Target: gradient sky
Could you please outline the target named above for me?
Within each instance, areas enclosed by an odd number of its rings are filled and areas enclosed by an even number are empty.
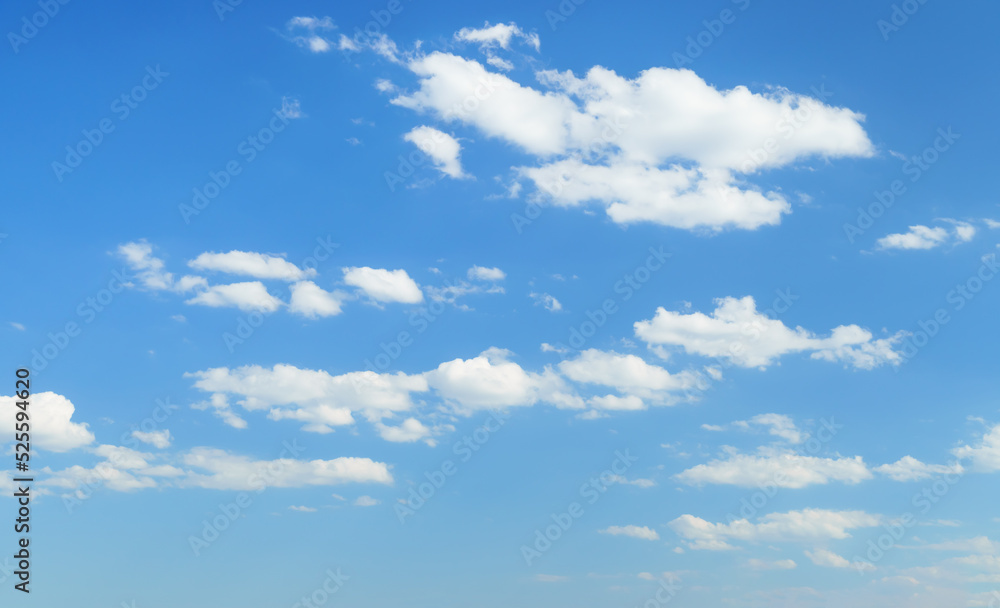
[[[1,597],[41,605],[168,607],[349,605],[361,608],[553,606],[914,607],[1000,606],[1000,520],[992,500],[1000,467],[1000,419],[996,388],[1000,206],[991,180],[998,128],[996,3],[892,2],[509,2],[491,6],[454,2],[178,2],[105,6],[52,2],[5,2],[4,100],[0,234],[2,412],[12,426],[14,370],[32,370],[34,506],[32,598],[13,590],[12,560],[0,561]],[[3,556],[15,550],[9,527]]]

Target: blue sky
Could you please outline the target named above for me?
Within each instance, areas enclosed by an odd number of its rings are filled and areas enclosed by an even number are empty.
[[[0,404],[12,422],[14,370],[31,369],[35,484],[32,593],[38,605],[169,607],[334,605],[495,606],[992,606],[1000,603],[1000,522],[990,500],[1000,468],[1000,424],[995,387],[1000,207],[991,183],[998,83],[984,68],[997,52],[993,3],[879,2],[506,3],[242,3],[181,1],[159,6],[7,2],[3,166],[1,367],[10,376]],[[4,597],[16,596],[10,558],[0,562]]]

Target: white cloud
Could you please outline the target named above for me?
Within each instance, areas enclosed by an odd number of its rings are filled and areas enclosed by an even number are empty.
[[[556,583],[567,582],[571,580],[570,577],[561,575],[540,574],[536,574],[534,578],[537,582],[548,583]]]
[[[240,491],[258,490],[264,487],[286,487],[327,486],[348,483],[369,483],[390,484],[394,481],[387,465],[367,458],[343,457],[327,460],[318,459],[309,461],[287,458],[263,461],[213,448],[199,447],[191,450],[182,457],[186,465],[203,472],[190,472],[183,480],[183,485],[210,489]]]
[[[24,325],[20,323],[14,322],[9,322],[9,325],[15,329],[19,331],[25,331],[26,329]]]
[[[811,358],[842,362],[859,369],[870,369],[886,364],[899,364],[902,360],[901,354],[892,348],[901,338],[900,334],[890,338],[875,339],[870,332],[856,325],[840,326],[833,329],[829,337],[821,338],[800,327],[789,328],[781,321],[758,312],[753,297],[747,296],[740,299],[729,297],[715,300],[716,308],[709,316],[699,312],[690,314],[668,311],[662,307],[658,308],[653,319],[635,323],[635,335],[651,346],[681,346],[686,352],[703,356],[721,358],[739,366],[764,368],[772,364],[783,355],[801,352],[811,352]]]
[[[455,138],[448,134],[429,126],[419,126],[406,133],[403,139],[415,145],[432,159],[436,168],[444,174],[455,179],[461,179],[471,177],[463,172],[460,160],[461,146]]]
[[[806,437],[796,426],[793,420],[787,416],[773,413],[756,415],[747,423],[770,427],[769,432],[770,434],[781,438],[793,444],[798,444],[803,442]]]
[[[895,481],[905,482],[921,480],[944,474],[961,474],[965,471],[960,464],[948,465],[928,465],[908,455],[894,463],[882,465],[874,468],[875,471],[888,476]]]
[[[797,566],[796,562],[790,559],[771,561],[766,561],[754,558],[748,560],[746,564],[750,569],[763,571],[772,570],[788,570],[795,569]]]
[[[605,207],[611,220],[622,223],[645,221],[686,229],[755,228],[779,223],[782,215],[791,211],[791,206],[779,192],[761,192],[741,178],[761,170],[782,167],[807,158],[870,157],[875,150],[861,125],[865,116],[847,109],[828,106],[818,99],[777,88],[754,94],[742,85],[729,90],[718,90],[689,70],[650,68],[631,80],[597,65],[580,78],[571,72],[541,71],[535,74],[542,88],[527,87],[470,59],[441,51],[415,56],[405,64],[418,79],[417,91],[397,95],[391,102],[451,122],[458,121],[536,155],[539,165],[517,168],[517,174],[535,184],[537,198],[568,207],[595,200]],[[459,38],[506,46],[511,36],[501,25],[481,30],[463,30]],[[489,54],[487,62],[504,71],[511,63]]]
[[[984,472],[993,472],[1000,471],[1000,424],[997,424],[986,432],[977,446],[963,445],[951,451],[958,458],[971,460],[974,469]]]
[[[342,312],[343,295],[327,292],[311,281],[303,281],[291,285],[291,296],[289,304],[289,311],[310,318],[334,316]]]
[[[344,273],[344,280],[346,284],[358,288],[374,301],[382,302],[420,303],[423,299],[423,294],[415,281],[411,279],[405,270],[396,270],[376,269],[368,267],[346,267],[342,269]]]
[[[994,541],[985,536],[978,537],[917,546],[911,548],[915,549],[956,552],[989,555],[994,555],[1000,553],[1000,542]]]
[[[166,429],[161,430],[146,432],[139,430],[133,431],[131,435],[136,439],[160,449],[164,449],[170,446],[172,439],[170,431]]]
[[[725,458],[716,460],[690,468],[676,475],[674,479],[690,485],[720,484],[751,488],[769,485],[785,488],[801,488],[816,484],[824,484],[835,481],[853,485],[872,478],[872,474],[860,456],[849,458],[826,458],[799,455],[792,452],[762,448],[754,455],[740,453],[730,447]]]
[[[410,393],[428,391],[427,381],[423,377],[365,371],[334,376],[322,370],[301,369],[291,365],[279,364],[270,369],[257,366],[246,366],[234,369],[216,368],[184,375],[195,379],[194,387],[211,394],[209,401],[196,405],[201,409],[214,409],[217,414],[233,426],[246,426],[244,422],[233,414],[228,398],[231,394],[238,398],[237,404],[247,411],[268,411],[268,416],[273,420],[289,419],[304,422],[303,430],[318,433],[329,433],[337,426],[354,424],[353,413],[358,412],[371,421],[409,410],[414,406]]]
[[[644,540],[659,540],[659,536],[657,532],[651,528],[632,525],[624,526],[611,526],[598,532],[603,534],[616,535],[622,535]]]
[[[504,271],[496,267],[487,267],[477,266],[473,265],[467,272],[467,276],[471,280],[488,281],[495,282],[502,281],[507,277]]]
[[[315,269],[300,269],[294,264],[281,257],[255,252],[248,252],[235,250],[225,253],[205,252],[188,262],[188,266],[198,271],[214,271],[238,275],[243,275],[261,279],[277,279],[291,282],[305,279],[317,275]]]
[[[376,505],[380,504],[380,501],[371,497],[366,495],[361,495],[352,503],[356,506],[365,507],[377,506]]]
[[[826,549],[819,548],[813,551],[804,551],[805,555],[817,566],[835,568],[870,570],[875,568],[867,562],[857,562],[853,563],[841,556]]]
[[[291,19],[286,25],[286,29],[289,33],[289,39],[298,45],[314,53],[321,53],[330,50],[331,42],[319,33],[325,31],[335,29],[335,25],[330,17],[319,18],[315,17],[299,16]]]
[[[532,292],[527,295],[533,299],[536,306],[540,305],[550,312],[558,312],[562,310],[562,304],[553,296],[547,293],[540,293]]]
[[[171,290],[181,292],[207,287],[207,282],[203,277],[195,276],[184,276],[179,281],[175,281],[173,274],[165,271],[165,265],[163,260],[153,255],[152,245],[145,241],[137,241],[119,245],[117,252],[125,261],[129,269],[136,274],[136,278],[140,281],[142,288],[152,291]]]
[[[689,514],[682,515],[668,524],[679,535],[687,540],[689,548],[705,550],[724,550],[733,548],[728,541],[765,542],[792,542],[838,540],[850,537],[849,529],[876,527],[882,522],[881,516],[869,514],[862,511],[834,511],[818,509],[806,509],[799,511],[767,514],[754,523],[746,519],[734,520],[729,523],[713,523]]]
[[[932,249],[950,243],[954,244],[972,241],[977,229],[969,223],[945,218],[940,221],[953,225],[951,229],[939,226],[931,227],[920,225],[909,226],[909,232],[890,234],[877,240],[877,247],[882,250],[896,249],[905,250],[923,250]]]
[[[28,408],[31,420],[31,432],[32,448],[38,448],[52,452],[65,452],[91,444],[95,438],[87,423],[72,422],[75,406],[68,398],[53,392],[46,392],[32,394]],[[21,411],[16,404],[20,400],[15,396],[0,396],[0,411],[4,412],[4,419],[10,421],[14,420],[16,411]],[[10,442],[14,440],[13,422],[4,431]]]
[[[304,506],[293,506],[288,507],[289,510],[300,512],[304,512],[308,513],[317,512],[317,509],[315,508]]]
[[[272,313],[282,306],[283,302],[269,293],[264,285],[258,281],[212,286],[184,302],[190,305],[202,305],[212,307],[235,307],[243,311],[253,311],[265,313]]]
[[[519,406],[529,406],[541,401],[550,403],[560,407],[578,407],[582,405],[579,398],[572,394],[561,378],[547,367],[542,373],[527,372],[516,363],[509,361],[510,352],[502,349],[492,348],[471,359],[457,359],[440,364],[436,369],[424,374],[430,386],[459,412],[467,412],[479,409]]]
[[[636,355],[625,355],[612,351],[603,351],[595,349],[589,349],[582,352],[577,358],[563,361],[558,365],[559,369],[567,378],[580,383],[612,387],[626,395],[631,395],[657,403],[666,403],[671,392],[683,391],[698,385],[699,379],[697,375],[690,372],[671,374],[664,368],[647,363]]]
[[[515,38],[521,39],[527,44],[534,47],[536,51],[540,49],[540,39],[536,33],[526,34],[516,23],[490,25],[488,20],[482,28],[463,28],[454,34],[456,40],[475,43],[485,48],[496,46],[505,49],[509,48],[511,40]]]
[[[608,395],[591,397],[586,403],[595,410],[585,414],[585,419],[596,419],[598,416],[598,410],[615,411],[640,411],[646,409],[646,405],[640,397],[633,395],[618,396],[619,395]]]

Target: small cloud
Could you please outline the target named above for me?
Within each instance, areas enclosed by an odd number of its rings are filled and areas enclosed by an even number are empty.
[[[505,272],[495,266],[491,268],[479,266],[473,266],[467,271],[467,275],[470,280],[493,281],[503,281],[506,277]]]
[[[361,145],[363,142],[359,139],[355,137],[351,137],[344,140],[347,141],[350,145],[354,146]]]
[[[555,583],[568,582],[570,579],[570,577],[566,576],[543,574],[537,574],[533,579],[538,582],[549,583]]]
[[[288,506],[289,510],[300,512],[306,512],[311,513],[317,511],[317,509],[311,507],[303,506]]]
[[[175,315],[172,315],[170,318],[175,321],[179,323],[183,323],[187,322],[186,316],[179,314]]]
[[[657,532],[651,528],[632,525],[624,526],[611,526],[603,530],[600,530],[599,533],[613,535],[621,535],[644,540],[659,540],[659,536]]]
[[[355,500],[353,504],[360,507],[369,507],[379,505],[380,501],[371,497],[366,495],[362,495]]]
[[[562,310],[562,304],[553,296],[549,294],[532,292],[528,295],[535,301],[535,305],[542,305],[547,310],[551,312],[558,312]]]
[[[10,326],[20,331],[25,331],[26,329],[24,325],[20,323],[14,322],[9,322]]]

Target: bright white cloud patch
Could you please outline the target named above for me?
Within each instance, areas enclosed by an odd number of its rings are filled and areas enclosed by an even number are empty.
[[[325,317],[339,315],[342,311],[342,305],[343,297],[335,293],[327,292],[311,281],[302,281],[291,286],[291,296],[289,304],[289,311],[309,318]]]
[[[368,483],[391,484],[393,479],[386,464],[366,458],[342,457],[329,460],[302,460],[290,458],[263,461],[213,448],[199,447],[191,450],[183,456],[183,463],[195,470],[187,474],[182,485],[211,489],[237,491],[259,490],[266,487],[281,487],[328,486],[349,483]]]
[[[531,292],[528,296],[534,300],[535,305],[540,305],[550,312],[557,312],[562,311],[563,307],[560,301],[550,294],[544,293]]]
[[[405,140],[417,146],[421,151],[432,159],[436,168],[444,174],[455,179],[471,177],[463,172],[460,160],[461,146],[457,140],[450,135],[432,127],[420,126],[413,129],[404,135]]]
[[[211,394],[208,401],[197,404],[198,409],[210,409],[232,426],[246,426],[233,412],[229,396],[238,398],[237,404],[247,411],[266,411],[272,420],[296,420],[304,423],[303,430],[320,433],[331,433],[335,427],[354,424],[354,413],[359,413],[372,422],[413,408],[411,393],[428,391],[427,381],[423,377],[403,374],[378,374],[370,371],[349,373],[335,376],[321,370],[302,369],[289,365],[279,364],[270,369],[257,366],[247,366],[233,369],[216,368],[185,375],[195,379],[194,387]]]
[[[30,399],[31,435],[32,448],[38,448],[53,452],[64,452],[86,446],[92,443],[95,438],[87,423],[80,423],[71,421],[76,409],[70,400],[63,396],[53,392],[47,391],[33,394]],[[15,404],[20,400],[14,396],[0,396],[0,411],[4,412],[5,420],[14,421],[16,411],[21,411]],[[14,439],[12,422],[5,431],[9,441]]]
[[[851,537],[850,529],[877,527],[882,521],[881,516],[869,514],[862,511],[834,511],[818,509],[806,509],[782,513],[773,513],[763,516],[755,524],[745,519],[735,520],[730,523],[713,523],[686,513],[670,522],[669,527],[686,540],[689,548],[707,550],[723,550],[732,549],[731,541],[760,542],[795,542],[837,540]]]
[[[778,88],[755,93],[743,86],[721,91],[688,70],[653,67],[630,79],[597,65],[582,76],[551,70],[535,72],[541,88],[524,85],[471,59],[444,52],[416,53],[404,65],[418,78],[418,89],[394,97],[392,103],[432,115],[447,122],[459,122],[536,155],[538,164],[517,168],[517,174],[535,185],[538,199],[569,207],[593,201],[603,205],[611,219],[619,223],[650,222],[687,229],[755,228],[779,223],[782,215],[791,211],[791,204],[778,192],[763,192],[743,182],[742,176],[812,158],[871,157],[874,149],[862,126],[863,114],[824,104],[828,92],[815,90],[813,97]],[[458,38],[506,47],[515,32],[513,24],[459,32]],[[490,55],[487,62],[505,72],[512,66],[508,61]]]
[[[244,311],[252,312],[271,313],[277,310],[282,306],[283,302],[269,293],[264,285],[258,281],[212,286],[184,302],[190,305],[202,305],[212,307],[234,307]]]
[[[797,566],[796,562],[790,559],[772,561],[768,561],[757,559],[749,559],[746,564],[749,569],[764,571],[771,570],[788,570],[795,569]]]
[[[742,454],[730,447],[724,459],[719,459],[687,469],[674,477],[679,481],[691,485],[721,484],[750,488],[762,487],[768,485],[785,488],[802,488],[810,485],[840,482],[853,485],[872,478],[872,474],[860,456],[849,458],[826,458],[800,455],[786,451],[763,448],[755,455]]]
[[[358,288],[373,301],[382,303],[397,302],[414,304],[423,301],[423,294],[415,281],[411,279],[405,270],[394,270],[378,269],[367,267],[349,267],[343,269],[345,284]]]
[[[700,376],[690,372],[672,374],[662,367],[650,364],[635,355],[625,355],[610,351],[602,351],[595,349],[588,349],[574,359],[561,362],[558,367],[562,374],[575,382],[614,388],[633,403],[638,399],[640,404],[644,401],[663,405],[671,402],[672,393],[683,391],[700,385]],[[613,404],[623,405],[619,398],[609,399],[603,396],[595,402],[602,409],[620,409]],[[623,409],[635,409],[630,406]]]
[[[884,250],[924,250],[931,249],[948,244],[956,244],[970,241],[975,236],[976,228],[969,223],[946,219],[941,221],[951,224],[950,228],[940,226],[932,227],[921,225],[909,226],[908,232],[891,234],[877,240],[877,248]]]
[[[605,529],[598,531],[603,534],[616,535],[621,535],[644,540],[659,540],[659,536],[656,531],[648,527],[642,527],[634,525],[628,525],[624,526],[611,526]]]
[[[260,279],[276,279],[288,281],[298,281],[316,275],[316,271],[312,269],[300,269],[294,264],[280,257],[255,252],[235,251],[224,253],[205,252],[187,263],[189,267],[201,271],[215,271],[231,274],[248,276]]]
[[[709,357],[720,358],[743,367],[767,367],[786,354],[808,352],[813,359],[842,362],[858,369],[871,369],[887,364],[900,364],[903,356],[892,347],[901,339],[900,333],[891,338],[875,339],[870,332],[856,325],[840,326],[833,329],[829,337],[821,338],[800,327],[793,329],[757,311],[753,297],[747,296],[740,299],[729,297],[716,300],[716,309],[709,315],[699,312],[688,314],[658,308],[653,319],[635,323],[636,336],[653,346],[679,346],[689,353]]]

